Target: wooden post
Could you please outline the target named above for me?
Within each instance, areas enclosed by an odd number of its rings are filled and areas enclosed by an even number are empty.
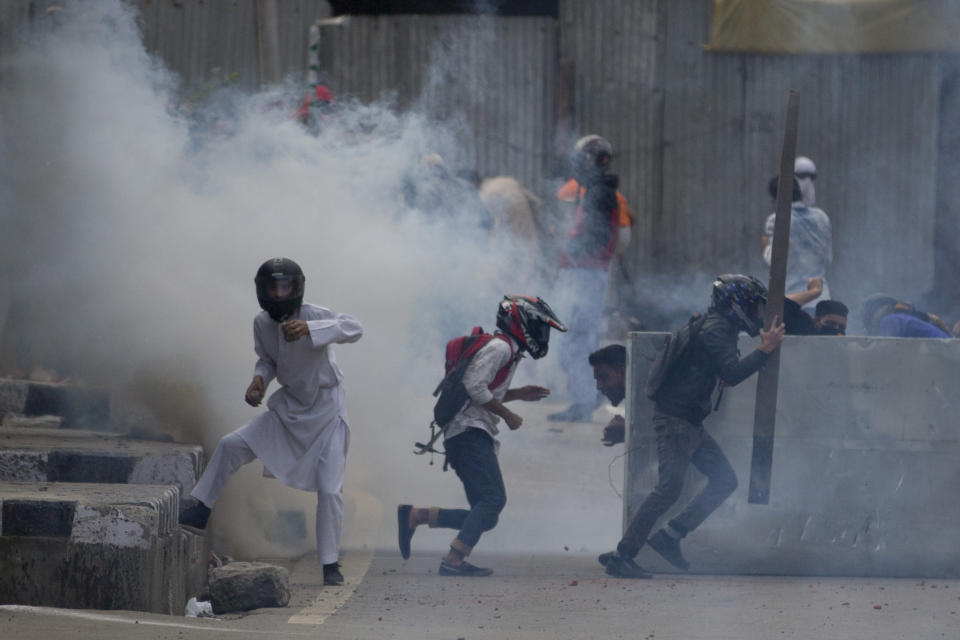
[[[797,135],[798,107],[798,93],[791,90],[789,94],[778,181],[772,253],[764,325],[769,328],[773,317],[778,316],[782,322],[790,228],[792,198]],[[781,349],[777,348],[771,353],[764,368],[759,371],[758,376],[755,409],[753,443],[748,500],[751,504],[768,504],[769,500]]]

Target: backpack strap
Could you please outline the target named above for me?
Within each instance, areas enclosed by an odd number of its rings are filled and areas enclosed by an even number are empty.
[[[501,385],[507,377],[512,367],[523,355],[522,350],[515,348],[513,341],[503,333],[497,332],[493,337],[502,339],[510,346],[511,352],[511,358],[508,363],[498,370],[488,387],[491,390]]]

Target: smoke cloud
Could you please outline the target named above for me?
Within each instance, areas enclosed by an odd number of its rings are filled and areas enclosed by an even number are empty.
[[[43,21],[3,63],[0,102],[3,126],[0,177],[3,202],[0,303],[13,309],[2,332],[4,370],[8,372],[39,366],[112,389],[117,404],[136,405],[134,415],[210,452],[220,437],[257,415],[241,400],[253,370],[252,321],[258,310],[252,280],[257,267],[267,258],[284,255],[298,261],[307,276],[305,300],[357,316],[366,326],[362,341],[335,349],[345,374],[352,435],[346,487],[374,492],[388,510],[399,501],[458,506],[464,503],[459,481],[409,454],[414,439],[424,440],[433,401],[429,393],[440,377],[443,342],[479,323],[492,330],[497,302],[505,292],[548,296],[535,259],[503,239],[493,242],[457,216],[461,202],[441,200],[442,215],[410,207],[403,190],[422,170],[424,153],[456,158],[457,128],[440,126],[418,114],[344,101],[313,136],[292,116],[305,90],[296,80],[251,96],[224,89],[202,103],[186,104],[178,79],[144,50],[132,8],[116,2],[64,3],[61,11]],[[239,556],[290,552],[270,545],[258,527],[264,513],[302,506],[312,527],[314,497],[259,478],[261,467],[257,462],[244,468],[228,486],[212,521],[221,545]],[[503,534],[498,540],[508,551],[542,545],[544,532],[531,530],[530,537]],[[609,521],[614,536],[620,505],[611,492],[603,515],[584,522]],[[525,362],[517,379],[543,380]],[[527,464],[518,451],[505,464]],[[303,550],[313,548],[313,532],[308,531]],[[436,547],[444,547],[450,538],[435,535]],[[596,482],[607,494],[606,478],[598,475]]]

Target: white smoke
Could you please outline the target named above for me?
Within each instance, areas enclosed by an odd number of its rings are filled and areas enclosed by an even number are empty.
[[[458,202],[448,202],[449,221],[404,211],[403,186],[426,152],[454,158],[456,134],[414,114],[399,114],[381,105],[347,104],[313,137],[292,116],[304,90],[296,81],[253,96],[226,91],[205,104],[184,105],[176,78],[143,49],[133,8],[117,2],[68,3],[3,62],[0,101],[3,124],[0,187],[4,204],[2,257],[14,320],[2,331],[7,369],[40,365],[113,388],[116,397],[133,397],[182,439],[201,442],[209,453],[219,438],[257,414],[241,401],[253,368],[252,319],[258,311],[252,278],[260,262],[278,255],[295,259],[307,275],[305,300],[358,316],[367,330],[361,342],[336,348],[346,385],[353,435],[346,485],[375,492],[388,507],[400,500],[461,506],[462,490],[452,473],[443,475],[410,454],[413,440],[425,438],[445,340],[479,323],[492,330],[496,306],[502,293],[546,294],[519,253],[489,243],[456,218]],[[262,539],[244,534],[271,505],[302,504],[312,523],[312,496],[260,479],[256,462],[230,483],[213,521],[228,551],[265,554]],[[533,543],[514,539],[516,549]]]

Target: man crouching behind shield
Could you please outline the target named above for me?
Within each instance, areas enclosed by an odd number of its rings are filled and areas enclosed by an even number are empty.
[[[268,398],[266,411],[220,440],[204,472],[191,493],[193,499],[180,515],[181,524],[203,529],[226,480],[240,467],[258,457],[264,465],[266,472],[291,487],[317,493],[316,530],[318,560],[323,564],[324,584],[335,585],[344,583],[338,562],[343,515],[342,486],[350,434],[347,420],[342,372],[337,364],[332,344],[357,342],[364,330],[356,318],[302,301],[305,279],[301,268],[289,258],[274,258],[262,264],[255,277],[258,302],[263,310],[254,318],[254,348],[258,356],[252,381],[246,391],[245,400],[250,406],[259,406],[271,381],[275,378],[281,386]]]

